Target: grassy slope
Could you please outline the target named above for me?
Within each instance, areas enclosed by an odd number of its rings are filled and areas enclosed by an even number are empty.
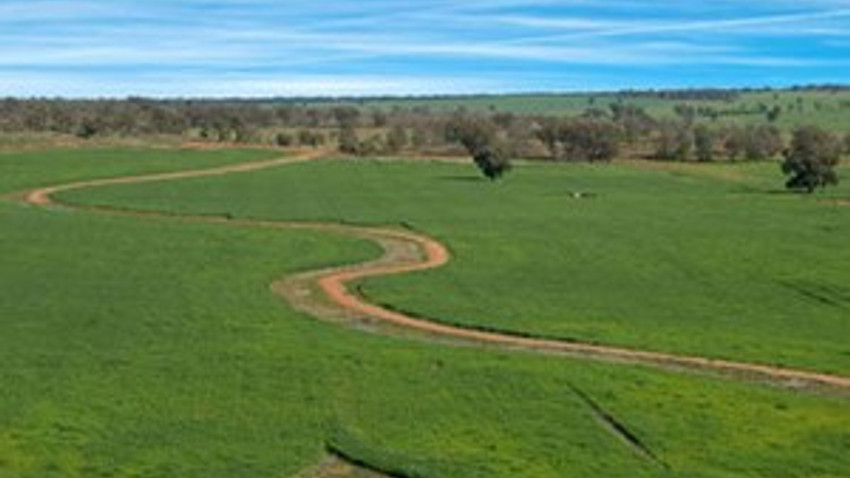
[[[289,311],[268,293],[267,283],[280,273],[374,255],[373,246],[313,234],[242,230],[55,210],[37,210],[0,201],[0,243],[3,249],[0,286],[9,299],[0,302],[0,448],[0,477],[146,476],[191,477],[289,476],[319,457],[325,440],[373,463],[425,477],[702,476],[842,476],[850,467],[845,454],[850,426],[846,400],[800,395],[748,385],[557,359],[428,346],[377,337],[318,323]],[[668,472],[644,460],[600,426],[569,385],[579,387],[633,429],[673,470]],[[104,161],[101,168],[123,167]]]
[[[628,167],[523,166],[500,185],[478,180],[471,168],[463,165],[324,162],[225,179],[195,180],[175,185],[143,185],[70,194],[71,199],[196,212],[227,211],[237,216],[310,220],[338,220],[382,224],[402,221],[448,242],[456,258],[447,268],[426,273],[368,281],[366,291],[373,299],[443,321],[676,352],[782,364],[847,373],[850,369],[850,352],[844,339],[848,334],[850,258],[844,243],[850,232],[850,209],[820,204],[811,198],[769,192],[782,182],[774,165],[708,166],[667,172]],[[570,191],[586,191],[598,195],[586,200],[571,200]],[[850,195],[847,185],[826,195]]]
[[[288,238],[261,232],[241,233],[173,223],[151,223],[130,219],[101,218],[90,214],[32,211],[3,204],[3,261],[2,290],[15,300],[3,301],[2,373],[0,379],[5,392],[0,407],[0,476],[273,476],[279,450],[289,451],[288,470],[311,461],[318,455],[321,408],[307,406],[320,392],[310,383],[313,370],[298,370],[301,359],[292,356],[292,346],[315,346],[317,338],[293,332],[280,342],[278,323],[292,318],[274,314],[277,304],[264,287],[275,272],[367,256],[371,248],[356,244],[341,244],[308,235]]]
[[[252,160],[269,159],[283,155],[274,151],[241,150],[209,151],[140,149],[57,149],[44,151],[20,153],[0,152],[0,194],[18,191],[23,189],[88,179],[188,169],[199,169]]]

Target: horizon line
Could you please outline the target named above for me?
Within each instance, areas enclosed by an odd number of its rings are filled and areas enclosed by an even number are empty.
[[[575,90],[522,90],[498,92],[443,93],[403,94],[393,94],[305,95],[290,96],[286,95],[201,95],[197,96],[171,95],[142,95],[130,93],[119,96],[15,95],[0,96],[0,101],[10,100],[29,101],[120,101],[141,100],[166,102],[171,101],[206,101],[215,102],[238,101],[254,102],[276,100],[291,102],[305,101],[316,102],[324,101],[369,100],[411,100],[477,98],[516,96],[570,96],[674,93],[708,91],[733,93],[738,92],[837,90],[850,90],[850,82],[814,82],[789,85],[716,86],[656,87],[634,87]]]

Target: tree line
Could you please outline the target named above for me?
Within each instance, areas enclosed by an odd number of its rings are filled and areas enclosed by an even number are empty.
[[[517,157],[563,161],[607,162],[622,156],[673,161],[735,161],[795,157],[828,157],[824,164],[837,163],[836,156],[850,151],[850,133],[844,137],[812,127],[802,127],[789,136],[769,121],[750,124],[699,120],[709,112],[685,105],[675,105],[673,116],[657,119],[643,109],[624,101],[613,102],[606,107],[590,106],[578,115],[569,117],[523,114],[498,111],[470,111],[460,107],[450,112],[421,106],[368,109],[344,104],[320,106],[290,102],[281,103],[231,100],[154,100],[139,98],[112,100],[11,99],[0,100],[0,132],[35,132],[65,134],[85,138],[106,136],[178,135],[206,141],[249,144],[262,143],[280,146],[335,147],[345,154],[364,156],[401,153],[442,154],[468,153],[488,177],[497,178],[509,169],[509,158]],[[732,100],[733,93],[715,89],[683,92],[665,92],[663,97],[677,99],[707,98]],[[791,181],[788,186],[808,189],[812,179]],[[816,186],[831,183],[823,173]],[[659,93],[626,92],[625,97]],[[787,164],[787,171],[800,170],[793,161]],[[759,113],[771,114],[771,109],[759,109]]]

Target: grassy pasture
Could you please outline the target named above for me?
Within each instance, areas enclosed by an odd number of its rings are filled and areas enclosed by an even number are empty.
[[[137,149],[59,149],[29,152],[0,152],[0,194],[19,191],[24,189],[89,179],[190,169],[202,169],[253,160],[271,159],[283,155],[279,152],[251,150],[229,150],[204,152],[189,150],[159,150],[143,148]]]
[[[0,312],[0,477],[289,477],[318,460],[326,441],[376,466],[419,477],[567,477],[571,476],[674,477],[833,477],[847,475],[850,416],[846,399],[799,394],[748,384],[618,366],[469,349],[454,349],[373,336],[324,324],[290,311],[267,291],[269,281],[287,272],[364,259],[378,253],[373,245],[313,233],[243,229],[27,207],[0,200],[0,287],[4,292]],[[218,184],[175,183],[178,195],[152,198],[163,202],[201,193],[207,212],[222,212],[217,201],[239,203],[243,185],[235,175]],[[664,463],[649,461],[608,431],[572,388],[579,389],[628,426]],[[164,162],[169,152],[116,155],[99,163],[96,174],[110,175],[148,168],[152,155]],[[1,185],[4,191],[67,179],[66,169],[55,167]],[[354,193],[314,183],[325,196],[304,193],[275,203],[285,209]],[[362,181],[370,174],[353,173],[340,163],[304,165]],[[193,153],[166,165],[174,170],[223,153]],[[56,152],[70,172],[83,155]],[[465,176],[464,170],[424,164],[422,169]],[[258,188],[264,175],[247,174],[240,178]],[[414,168],[418,166],[375,164],[356,168]]]
[[[226,212],[238,217],[342,221],[371,224],[404,223],[447,242],[456,259],[445,268],[420,274],[369,280],[363,290],[373,300],[448,323],[681,353],[769,363],[843,373],[850,371],[850,353],[845,338],[850,336],[850,256],[845,243],[850,234],[850,208],[819,203],[817,198],[850,197],[849,183],[811,198],[781,192],[782,179],[776,164],[682,166],[642,164],[593,167],[535,164],[522,166],[501,184],[480,180],[470,165],[357,161],[325,161],[235,177],[191,180],[175,184],[150,184],[72,193],[65,197],[78,201],[197,213]],[[572,199],[572,192],[590,193],[587,199]]]

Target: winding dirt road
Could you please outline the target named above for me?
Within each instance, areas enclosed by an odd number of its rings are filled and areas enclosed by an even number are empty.
[[[216,168],[83,181],[36,189],[19,196],[27,204],[43,207],[57,205],[68,208],[93,210],[124,215],[165,217],[184,221],[226,224],[232,227],[254,227],[322,231],[372,241],[380,245],[384,252],[380,258],[366,263],[309,272],[287,277],[273,283],[271,289],[295,308],[319,319],[355,325],[382,333],[418,337],[423,339],[561,355],[578,358],[641,365],[665,369],[705,372],[797,388],[837,391],[843,395],[850,391],[850,377],[765,365],[577,342],[525,337],[506,333],[470,329],[414,317],[370,303],[350,288],[350,284],[366,278],[407,273],[440,267],[451,259],[446,247],[425,235],[407,230],[377,227],[353,226],[334,223],[306,223],[242,220],[219,217],[182,215],[153,211],[131,211],[103,206],[81,206],[68,203],[57,204],[52,195],[60,192],[112,185],[197,178],[260,170],[315,159],[322,153],[303,152],[286,158],[224,166]]]

